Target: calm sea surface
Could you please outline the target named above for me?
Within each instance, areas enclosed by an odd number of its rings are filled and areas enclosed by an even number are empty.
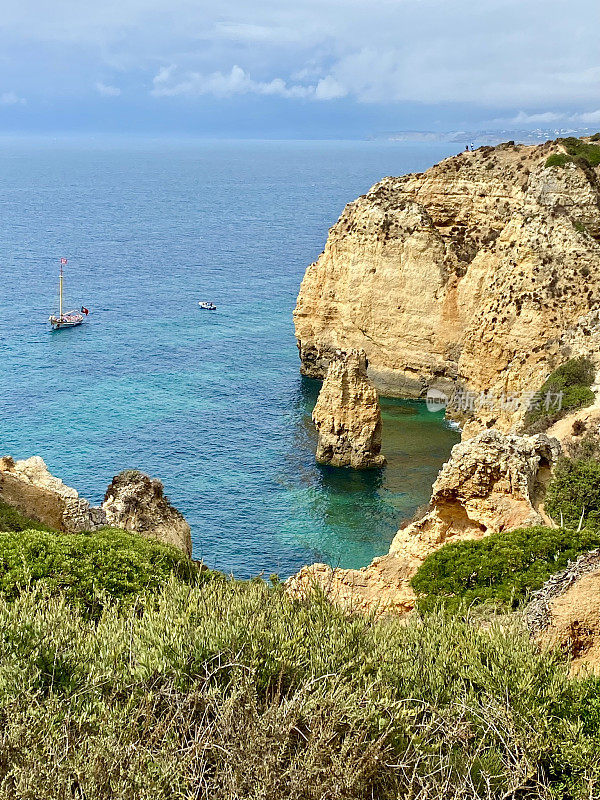
[[[19,459],[41,454],[51,470],[93,502],[100,502],[112,475],[124,468],[139,468],[162,479],[168,495],[191,523],[195,557],[244,578],[264,570],[286,576],[315,559],[358,568],[385,551],[399,523],[428,499],[431,482],[459,435],[418,402],[383,401],[384,448],[389,464],[381,473],[361,473],[317,467],[314,462],[315,436],[309,419],[319,386],[300,377],[291,315],[304,269],[322,250],[328,231],[346,204],[383,176],[422,170],[456,150],[456,146],[323,142],[118,143],[5,141],[0,143],[0,369],[0,450]],[[66,294],[71,308],[84,304],[92,311],[86,324],[78,329],[50,332],[46,321],[56,302],[59,257],[67,257]],[[199,311],[199,299],[217,303],[217,313]]]

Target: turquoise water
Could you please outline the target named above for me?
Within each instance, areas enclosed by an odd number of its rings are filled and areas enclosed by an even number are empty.
[[[315,435],[309,418],[319,386],[300,377],[291,314],[304,269],[317,257],[344,204],[364,192],[381,176],[423,169],[451,152],[450,146],[324,142],[124,143],[4,141],[0,145],[2,223],[0,231],[0,363],[2,373],[0,450],[19,458],[41,454],[50,469],[94,502],[99,502],[113,474],[131,466],[162,478],[170,498],[192,524],[195,557],[244,578],[264,570],[286,576],[316,558],[341,566],[361,566],[385,551],[399,523],[428,499],[431,482],[459,435],[418,402],[383,402],[385,470],[371,474],[317,467],[314,462]],[[84,303],[92,312],[84,327],[50,333],[46,321],[56,296],[58,258],[68,257],[66,293],[75,308]],[[217,313],[200,312],[199,299],[215,301]]]

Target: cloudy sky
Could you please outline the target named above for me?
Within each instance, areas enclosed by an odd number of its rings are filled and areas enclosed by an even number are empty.
[[[466,127],[600,126],[600,0],[301,0],[222,0],[212,3],[201,0],[31,0],[4,0],[0,24],[0,132],[101,132],[255,137],[352,138],[388,130],[447,130]]]

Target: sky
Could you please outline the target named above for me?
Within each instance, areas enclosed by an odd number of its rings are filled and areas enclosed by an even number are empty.
[[[211,3],[196,0],[3,0],[0,18],[0,133],[99,133],[247,138],[363,138],[387,131],[551,127],[600,127],[600,0],[334,0],[223,0]]]

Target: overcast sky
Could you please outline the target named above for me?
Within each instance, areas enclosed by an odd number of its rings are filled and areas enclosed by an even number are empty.
[[[446,130],[465,127],[600,126],[600,0],[323,0],[223,0],[209,4],[201,0],[103,0],[93,5],[85,0],[4,0],[0,20],[0,131],[65,132],[165,133],[236,137],[361,137],[384,130]]]

